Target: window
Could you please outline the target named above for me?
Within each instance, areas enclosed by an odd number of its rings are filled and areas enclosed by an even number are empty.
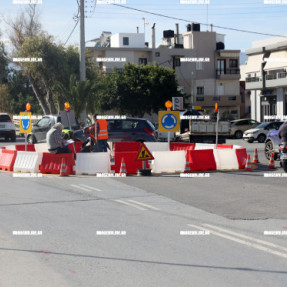
[[[174,67],[178,67],[181,66],[180,58],[174,58]]]
[[[136,129],[139,123],[138,121],[128,120],[123,120],[122,123],[122,129]]]
[[[238,68],[238,60],[236,59],[231,59],[230,58],[229,63],[230,68]]]
[[[197,95],[204,95],[204,87],[197,87]]]
[[[228,100],[231,101],[236,101],[236,96],[232,96],[228,97]]]
[[[204,97],[196,97],[196,101],[201,102],[199,101],[204,101]]]
[[[155,57],[160,57],[160,52],[155,52]]]
[[[196,62],[196,70],[204,70],[204,63],[202,62]]]
[[[258,122],[254,120],[251,120],[249,121],[251,125],[258,124],[260,124]]]
[[[147,58],[139,58],[139,65],[147,65]]]
[[[237,110],[232,110],[231,113],[233,115],[237,115],[238,111],[237,113]]]
[[[43,118],[36,124],[41,127],[50,125],[51,121],[50,118],[49,118],[45,117],[47,118]]]
[[[224,94],[224,86],[221,82],[221,84],[217,86],[217,93],[219,96],[223,96]]]
[[[129,37],[123,37],[123,45],[125,46],[129,46]]]
[[[226,70],[226,61],[224,60],[219,59],[218,61],[217,59],[217,73],[218,75],[225,74]]]
[[[11,120],[9,116],[10,115],[0,115],[0,122],[10,122]]]

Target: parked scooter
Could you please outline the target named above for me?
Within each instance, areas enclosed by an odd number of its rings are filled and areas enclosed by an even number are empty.
[[[287,172],[287,144],[286,142],[279,145],[280,149],[280,166],[283,167],[284,171]]]

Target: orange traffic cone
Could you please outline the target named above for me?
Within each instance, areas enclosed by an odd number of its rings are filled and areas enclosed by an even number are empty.
[[[60,171],[60,176],[68,176],[67,171],[66,165],[65,158],[62,158],[61,166]]]
[[[190,173],[191,172],[189,160],[187,158],[186,161],[185,166],[184,173]]]
[[[120,173],[120,175],[125,174],[127,173],[126,169],[126,165],[123,157],[121,160]]]
[[[245,171],[252,171],[251,162],[251,161],[249,153],[247,159],[246,164]]]
[[[271,153],[270,158],[268,169],[276,169],[274,161],[274,153]]]
[[[252,163],[261,163],[259,161],[257,148],[255,148],[253,159]]]

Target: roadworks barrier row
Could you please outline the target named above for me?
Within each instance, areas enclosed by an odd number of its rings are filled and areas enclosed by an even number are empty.
[[[22,151],[24,145],[14,146],[9,149],[0,149],[0,170],[23,172],[29,172],[33,173],[38,172],[52,174],[60,174],[61,163],[63,158],[65,159],[68,174],[88,174],[107,173],[111,172],[120,173],[122,159],[124,160],[128,175],[137,174],[138,170],[144,167],[142,161],[135,161],[141,143],[135,142],[118,142],[114,144],[114,161],[111,165],[110,158],[110,152],[104,153],[77,153],[76,157],[76,161],[73,153],[69,154],[51,154],[47,152],[47,144],[41,144],[29,145],[29,151],[26,152]],[[175,173],[184,172],[187,162],[191,172],[201,171],[224,170],[236,170],[245,168],[247,157],[246,149],[240,146],[224,145],[219,145],[216,150],[214,144],[174,143],[170,143],[170,150],[167,150],[168,143],[145,143],[155,158],[151,161],[147,161],[146,168],[151,168],[153,173]],[[79,142],[76,146],[77,151],[80,147]]]

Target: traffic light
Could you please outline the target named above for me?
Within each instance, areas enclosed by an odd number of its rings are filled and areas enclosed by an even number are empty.
[[[26,105],[26,111],[29,112],[31,111],[31,105],[32,104],[28,103]]]
[[[218,102],[217,104],[216,102],[215,107],[214,113],[216,113],[217,115],[218,111]]]

